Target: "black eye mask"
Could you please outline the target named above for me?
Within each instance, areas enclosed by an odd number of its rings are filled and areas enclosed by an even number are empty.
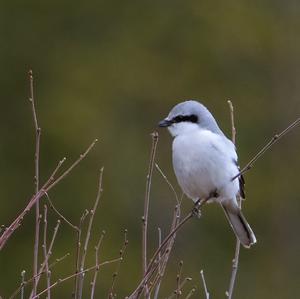
[[[198,117],[196,115],[192,114],[193,115],[179,115],[172,119],[172,123],[186,122],[197,123],[198,121]]]

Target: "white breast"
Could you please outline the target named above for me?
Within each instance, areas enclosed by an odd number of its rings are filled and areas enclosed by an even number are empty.
[[[238,173],[238,169],[235,163],[237,157],[234,146],[226,137],[211,132],[211,131],[200,129],[189,134],[178,135],[173,142],[173,164],[175,173],[179,184],[186,195],[195,201],[201,198],[207,198],[211,192],[217,191],[220,195],[218,200],[235,198],[239,190],[238,179],[232,182],[231,178]]]

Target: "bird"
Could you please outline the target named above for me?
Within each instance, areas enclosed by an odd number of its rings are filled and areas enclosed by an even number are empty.
[[[238,197],[245,198],[244,186],[245,182],[242,175],[238,175],[240,170],[235,146],[231,140],[227,138],[218,125],[215,119],[208,109],[201,103],[196,100],[188,100],[179,103],[173,107],[166,118],[159,122],[158,126],[168,129],[173,138],[172,149],[172,158],[174,171],[179,185],[187,197],[193,200],[196,205],[199,201],[216,202],[220,204],[233,231],[240,242],[245,248],[249,248],[256,243],[256,238],[251,228],[243,214],[238,203]]]

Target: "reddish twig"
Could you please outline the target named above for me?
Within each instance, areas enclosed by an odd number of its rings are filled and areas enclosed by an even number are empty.
[[[45,195],[45,193],[50,191],[54,186],[68,175],[73,169],[76,166],[84,159],[89,152],[94,146],[97,141],[97,139],[92,142],[92,143],[84,153],[80,155],[80,156],[62,175],[55,179],[56,174],[61,167],[63,163],[66,159],[64,158],[60,161],[55,169],[47,181],[33,197],[29,201],[25,208],[2,234],[0,238],[0,250],[2,250],[7,241],[16,229],[20,226],[23,219],[26,214],[30,211],[32,207],[39,199]]]
[[[274,144],[277,142],[285,135],[300,124],[300,118],[298,118],[293,122],[286,128],[281,132],[279,134],[275,134],[267,144],[250,160],[243,169],[232,178],[232,180],[234,180],[243,174],[251,169],[256,161]]]
[[[44,273],[44,270],[46,266],[46,263],[48,263],[49,259],[52,254],[52,249],[54,244],[55,238],[56,240],[57,233],[59,229],[61,222],[60,220],[57,220],[57,223],[54,229],[53,235],[47,253],[46,257],[41,265],[37,275],[33,276],[33,279],[37,281],[37,285],[38,284],[41,274]],[[32,290],[30,297],[31,299],[34,295]]]
[[[146,188],[144,204],[144,214],[142,218],[142,246],[143,272],[143,276],[146,272],[147,266],[147,246],[148,214],[149,208],[150,194],[152,178],[155,155],[158,141],[158,133],[156,132],[151,133],[152,139],[152,145],[150,157],[148,170],[146,184]],[[149,299],[148,288],[146,285],[146,298]]]
[[[100,238],[96,246],[95,247],[95,265],[98,265],[99,263],[99,250],[102,243],[103,237],[104,239],[105,231],[102,231]],[[99,267],[96,267],[95,270],[92,282],[91,283],[91,299],[93,299],[95,294],[95,290],[97,278],[99,270]]]
[[[231,299],[232,297],[233,292],[236,279],[236,277],[238,269],[239,258],[240,250],[240,240],[236,237],[235,253],[234,258],[232,262],[232,270],[230,279],[229,288],[228,292],[226,292],[226,295]],[[236,133],[234,117],[234,110],[231,101],[228,101],[229,106],[230,110],[230,114],[232,131],[232,142],[235,144],[236,137]],[[209,299],[209,294],[207,291],[203,272],[202,270],[201,274],[203,282],[205,288],[206,298]],[[242,202],[240,198],[238,196],[238,201],[240,209],[242,208]]]
[[[38,124],[38,122],[35,104],[34,93],[34,88],[33,73],[31,69],[29,72],[30,90],[30,94],[29,101],[31,102],[33,119],[34,123],[35,133],[35,156],[34,160],[35,170],[35,174],[34,178],[35,184],[35,194],[37,194],[39,190],[39,165],[40,147],[40,143],[41,129]],[[38,262],[39,242],[40,220],[40,213],[39,200],[37,200],[35,204],[36,208],[35,231],[34,251],[33,262],[33,273],[35,277],[37,273]],[[33,294],[36,295],[37,282],[34,278],[33,285]]]
[[[75,269],[76,267],[75,273],[79,273],[80,269],[80,259],[81,241],[82,227],[85,220],[89,213],[89,211],[87,210],[85,210],[82,215],[80,219],[80,220],[77,233],[76,252],[76,258]],[[75,279],[74,286],[74,290],[72,295],[72,299],[73,298],[77,299],[78,291],[78,286],[79,278],[76,274]]]
[[[119,273],[121,264],[122,263],[125,252],[128,245],[127,233],[127,229],[125,229],[124,234],[124,242],[122,248],[119,253],[120,257],[119,256],[119,261],[117,265],[116,271],[113,273],[112,282],[108,295],[108,299],[113,299],[116,297],[114,293],[114,288],[116,281],[116,279]]]
[[[99,203],[102,191],[102,181],[104,168],[102,167],[100,171],[98,190],[95,202],[93,207],[89,214],[90,216],[87,232],[83,249],[82,258],[81,256],[80,271],[84,270],[86,256],[91,233],[91,231],[95,214]],[[78,298],[81,299],[82,297],[83,283],[84,279],[84,275],[79,275],[78,278],[79,279],[78,284],[79,289],[78,292]]]
[[[32,277],[26,281],[24,280],[21,284],[13,293],[9,298],[10,299],[14,299],[19,292],[24,292],[24,287],[30,283],[34,280],[34,278],[38,277],[45,273],[45,271],[42,272],[36,275],[38,276]],[[68,253],[66,254],[60,258],[56,259],[53,263],[49,265],[49,269],[52,269],[55,265],[63,260],[71,254]],[[22,275],[23,271],[24,273],[25,276],[25,272],[23,270],[21,274]]]
[[[49,257],[47,253],[47,205],[44,205],[44,230],[43,239],[43,243],[42,247],[43,247],[44,259],[46,274],[46,278],[47,286],[48,288],[51,284],[50,278],[51,274],[50,270],[49,269],[49,265],[48,261]],[[51,291],[49,288],[47,295],[47,299],[50,299],[51,297]]]
[[[49,291],[47,290],[50,288],[51,289],[59,284],[60,284],[78,275],[89,272],[89,271],[93,270],[98,267],[101,267],[108,264],[122,260],[120,259],[122,258],[117,258],[115,259],[103,262],[97,265],[95,265],[79,272],[77,273],[72,274],[64,278],[60,279],[57,280],[57,281],[50,285],[50,286],[51,287],[45,289],[32,298],[33,299],[40,298],[38,297]]]

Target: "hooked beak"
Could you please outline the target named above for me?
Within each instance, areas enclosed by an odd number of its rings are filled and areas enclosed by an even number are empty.
[[[158,123],[159,128],[160,127],[167,127],[171,125],[172,123],[172,121],[167,119],[165,119],[161,121]]]

